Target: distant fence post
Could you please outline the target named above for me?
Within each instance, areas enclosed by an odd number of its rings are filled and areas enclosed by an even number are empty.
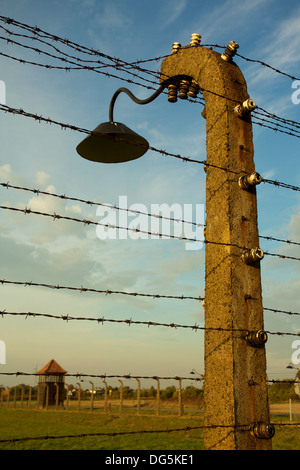
[[[8,388],[7,389],[7,393],[8,391],[7,396],[7,408],[9,408],[10,393],[10,390],[12,389]]]
[[[137,414],[139,417],[140,413],[140,381],[137,377],[136,380],[138,384],[137,395]]]
[[[157,410],[156,412],[157,416],[160,415],[160,383],[158,378],[156,378],[157,384]]]
[[[104,408],[104,412],[106,413],[108,412],[108,408],[107,404],[108,406],[107,399],[108,401],[107,387],[107,383],[104,379],[102,380],[105,386],[105,397]]]
[[[119,407],[120,414],[122,413],[123,409],[123,383],[122,381],[118,379],[118,380],[120,383],[121,384],[120,389],[120,409]]]
[[[24,388],[22,385],[21,390],[21,408],[23,408],[24,400]]]
[[[17,389],[15,385],[14,389],[13,404],[13,408],[16,408],[16,399]]]
[[[90,406],[90,410],[93,411],[94,397],[94,383],[92,381],[88,382],[92,385],[91,400]]]
[[[181,380],[179,377],[178,382],[178,404],[179,410],[178,415],[181,416],[182,416],[183,412],[182,397],[182,393]]]
[[[79,383],[75,383],[79,386],[78,391],[78,411],[82,410],[81,409],[81,384]]]
[[[29,410],[31,407],[31,402],[32,388],[33,387],[29,386],[29,392],[27,406]]]

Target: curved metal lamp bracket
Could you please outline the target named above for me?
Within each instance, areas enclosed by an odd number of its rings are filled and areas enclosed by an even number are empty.
[[[129,89],[125,88],[119,88],[114,94],[111,100],[109,110],[109,121],[114,123],[114,118],[113,113],[116,100],[120,93],[125,92],[136,104],[143,105],[147,104],[153,101],[162,93],[164,89],[168,87],[168,85],[174,81],[174,79],[181,80],[186,79],[190,79],[192,78],[185,75],[177,75],[176,77],[168,78],[162,81],[160,87],[149,97],[145,99],[140,99],[135,96]]]

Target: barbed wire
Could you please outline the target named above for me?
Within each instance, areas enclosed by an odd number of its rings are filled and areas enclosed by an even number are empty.
[[[64,374],[64,377],[74,377],[80,379],[86,377],[90,378],[109,379],[127,379],[129,380],[134,379],[147,380],[145,379],[154,380],[189,380],[197,382],[203,381],[203,377],[196,377],[174,376],[161,376],[151,375],[153,376],[147,375],[131,375],[131,373],[127,374],[120,375],[100,374],[93,374],[78,372],[74,373],[68,373]],[[0,372],[0,375],[16,376],[35,376],[40,377],[38,376],[42,375],[37,372],[30,373],[28,372],[22,372],[18,371],[16,372]]]
[[[39,189],[35,189],[24,187],[12,185],[8,183],[0,183],[0,187],[1,186],[7,189],[11,189],[20,190],[24,191],[31,192],[37,195],[44,195],[54,197],[60,199],[74,201],[86,204],[90,206],[94,206],[94,205],[108,208],[114,210],[129,212],[136,214],[144,215],[148,217],[152,217],[160,219],[169,220],[175,222],[180,222],[184,224],[189,224],[200,227],[205,227],[205,224],[200,224],[192,221],[188,221],[180,218],[167,217],[160,214],[151,213],[127,208],[120,207],[116,205],[98,202],[87,200],[80,198],[67,196],[64,194],[60,195],[49,191],[44,191]],[[260,238],[270,241],[274,241],[289,244],[300,245],[300,242],[297,242],[290,240],[278,238],[271,236],[265,236],[259,235],[259,239]],[[151,232],[150,231],[149,234],[157,235]]]
[[[300,136],[299,134],[292,131],[289,132],[285,130],[279,129],[276,123],[276,127],[273,127],[265,123],[269,122],[268,121],[262,118],[258,118],[258,120],[255,119],[255,114],[252,118],[253,125],[254,124],[259,125],[259,126],[267,128],[272,130],[276,132],[278,132],[291,136],[295,137],[300,138]]]
[[[289,78],[293,80],[299,80],[299,78],[295,77],[295,76],[283,71],[282,71],[275,67],[268,64],[263,61],[257,59],[253,59],[245,57],[238,53],[236,53],[236,57],[237,56],[248,62],[257,63],[272,70],[278,74],[280,74]]]
[[[53,285],[45,283],[39,283],[30,281],[25,282],[21,281],[13,281],[1,279],[0,284],[22,285],[25,287],[29,286],[50,288],[56,290],[66,290],[77,291],[81,293],[86,292],[100,293],[105,295],[118,294],[131,296],[135,297],[139,296],[153,298],[153,299],[162,298],[178,300],[190,300],[203,301],[204,297],[187,296],[183,295],[179,296],[161,294],[157,294],[143,293],[122,291],[116,290],[106,289],[104,290],[92,288],[80,287],[64,286],[58,285]]]
[[[300,187],[299,186],[291,185],[287,183],[281,182],[275,180],[262,178],[262,182],[265,183],[273,185],[277,187],[281,187],[286,189],[290,189],[294,191],[300,191]]]
[[[44,212],[31,210],[31,209],[26,207],[22,209],[14,207],[1,205],[0,209],[13,211],[16,212],[20,212],[26,215],[31,214],[52,218],[53,221],[58,220],[64,220],[71,221],[84,224],[85,225],[95,225],[104,227],[110,229],[115,229],[124,230],[138,234],[139,233],[161,238],[168,239],[173,239],[185,241],[200,242],[204,244],[212,244],[217,245],[237,248],[241,250],[246,251],[250,249],[249,247],[244,247],[234,243],[219,242],[211,240],[203,239],[191,238],[183,236],[172,235],[171,233],[165,234],[158,232],[152,232],[147,230],[143,230],[138,228],[128,227],[119,226],[114,224],[106,224],[98,221],[93,221],[86,219],[81,219],[73,217],[67,216],[63,216],[59,214],[54,213],[52,214]],[[300,258],[288,255],[281,254],[277,253],[272,253],[268,251],[264,251],[265,255],[274,257],[278,257],[281,259],[288,259],[298,261],[300,261]]]
[[[161,214],[150,213],[130,208],[120,207],[119,206],[106,203],[85,200],[80,198],[57,194],[52,192],[18,186],[12,185],[8,183],[0,183],[0,187],[1,186],[7,189],[23,190],[24,191],[31,192],[37,195],[44,195],[54,197],[60,199],[71,201],[79,202],[91,206],[99,206],[114,210],[123,211],[134,214],[144,215],[150,217],[161,219],[168,220],[175,222],[181,222],[185,224],[188,224],[205,227],[205,224],[200,224],[192,221],[188,221],[183,219],[164,216]]]
[[[142,379],[157,380],[187,380],[196,381],[200,382],[205,381],[205,375],[201,375],[200,377],[169,376],[155,376],[157,375],[149,376],[151,375],[146,376],[126,374],[120,375],[97,374],[93,374],[78,372],[74,373],[67,373],[63,375],[66,377],[74,377],[79,379],[87,377],[88,378],[111,379],[117,378],[118,379],[137,379],[144,380]],[[31,372],[16,371],[12,372],[0,372],[0,376],[32,376],[37,377],[42,375],[36,372]],[[267,383],[281,383],[294,384],[296,379],[268,379],[268,378],[264,381]]]
[[[274,114],[267,111],[262,108],[257,108],[264,112],[264,114],[254,109],[253,116],[257,119],[252,119],[253,123],[263,127],[295,137],[300,138],[299,127],[300,129],[300,123],[298,122],[279,117]],[[99,67],[92,67],[87,65],[83,66],[76,64],[76,67],[70,67],[58,66],[47,64],[43,64],[18,58],[4,53],[0,53],[3,56],[19,62],[49,69],[53,69],[64,70],[68,72],[72,70],[87,70],[96,72],[105,75],[106,77],[115,78],[131,84],[135,84],[152,90],[157,88],[158,83],[147,79],[120,67],[118,69],[130,74],[151,84],[151,86],[109,73],[99,70]],[[203,88],[199,88],[202,92],[204,91],[234,102],[239,104],[239,101],[231,98]],[[188,98],[188,101],[196,103],[205,104],[203,99],[199,98],[194,99]],[[65,62],[74,63],[69,61],[66,59],[60,59]],[[279,122],[288,124],[288,126],[284,126],[283,124],[279,124]],[[264,115],[267,119],[260,117]],[[273,125],[268,125],[267,123],[271,123]],[[165,78],[173,78],[169,77],[165,76]],[[296,130],[292,128],[296,128]]]
[[[49,69],[53,69],[64,70],[69,73],[72,70],[87,70],[99,73],[109,78],[115,78],[128,83],[138,85],[152,90],[157,88],[158,83],[144,78],[120,67],[117,68],[128,73],[151,84],[151,86],[129,79],[106,72],[101,71],[96,67],[76,65],[75,67],[58,66],[47,64],[43,64],[19,58],[0,52],[2,56],[19,62],[24,64],[28,64]],[[294,121],[279,117],[261,108],[258,108],[264,112],[264,114],[255,110],[254,109],[253,114],[256,119],[252,119],[253,123],[263,127],[295,137],[300,138],[300,131],[297,130],[300,126],[300,123]],[[202,92],[204,91],[234,102],[239,104],[239,101],[231,98],[203,88],[200,88]],[[195,103],[205,104],[203,99],[199,98],[194,99],[188,98],[188,101]],[[276,120],[283,123],[286,122],[290,127],[279,124]],[[270,118],[276,122],[271,122],[272,126],[265,124],[270,122]],[[60,59],[66,62],[75,63],[69,61],[66,59]],[[165,76],[165,78],[171,78],[173,77]],[[264,115],[267,119],[260,117]],[[292,128],[296,126],[296,131]]]
[[[300,313],[299,312],[295,312],[283,310],[271,308],[264,307],[264,310],[268,311],[272,311],[274,313],[281,313],[291,315],[300,315]]]
[[[73,290],[81,292],[91,292],[108,294],[121,294],[135,296],[144,296],[149,297],[154,299],[159,298],[166,298],[178,300],[190,300],[203,301],[206,299],[204,297],[186,296],[183,295],[179,296],[166,295],[143,293],[135,293],[122,291],[102,290],[95,289],[91,288],[82,287],[72,287],[48,284],[46,283],[35,283],[31,281],[15,281],[0,279],[0,284],[4,285],[5,284],[20,285],[25,286],[43,287],[60,290],[61,289]],[[263,307],[264,310],[292,315],[300,315],[300,313],[266,307]],[[196,324],[192,327],[195,328]]]
[[[178,432],[186,432],[194,430],[204,429],[221,428],[237,428],[247,430],[251,430],[251,425],[199,425],[197,426],[187,426],[179,428],[155,429],[148,430],[128,431],[118,431],[90,433],[72,434],[58,436],[56,435],[48,435],[33,437],[11,438],[4,439],[0,439],[0,443],[6,443],[11,442],[13,443],[22,441],[39,440],[49,440],[54,439],[73,438],[96,437],[112,437],[126,435],[146,434],[150,434]]]
[[[114,62],[121,62],[128,66],[135,66],[138,64],[153,61],[158,61],[169,56],[171,54],[162,55],[158,57],[149,59],[135,61],[130,63],[118,58],[112,57],[102,53],[100,51],[83,46],[81,46],[67,39],[60,38],[60,37],[44,31],[36,26],[34,27],[4,16],[0,16],[0,21],[1,21],[7,24],[11,24],[21,29],[24,29],[34,34],[34,36],[26,36],[12,32],[7,30],[8,34],[23,36],[33,40],[37,40],[45,43],[49,46],[53,46],[40,39],[42,37],[50,39],[55,42],[59,42],[78,51],[94,56],[95,55],[108,59]],[[248,62],[257,63],[277,73],[287,77],[293,80],[299,80],[297,77],[291,74],[280,70],[276,67],[269,64],[261,60],[249,58],[244,56],[236,52],[236,56]],[[202,44],[203,47],[207,47],[225,49],[226,46],[215,44]]]
[[[48,69],[65,70],[63,71],[69,72],[72,70],[92,70],[92,67],[87,66],[68,67],[62,66],[58,66],[47,64],[43,64],[14,57],[14,56],[0,52],[0,55],[23,64],[28,64]],[[108,72],[100,71],[102,70],[93,69],[95,72],[105,76],[108,78],[115,78],[119,80],[127,82],[127,83],[139,85],[151,90],[155,89],[155,87],[146,85],[138,82],[133,81],[133,80],[112,74]]]
[[[75,70],[87,70],[100,73],[99,68],[115,68],[116,70],[124,72],[134,77],[149,83],[153,86],[145,87],[149,89],[154,89],[153,85],[158,86],[160,75],[161,73],[142,68],[134,64],[125,62],[120,59],[112,58],[110,56],[104,55],[105,59],[110,59],[112,63],[103,62],[103,60],[88,60],[65,53],[56,47],[38,38],[31,37],[24,35],[16,34],[0,25],[0,27],[10,35],[15,35],[40,41],[41,42],[53,48],[58,53],[62,54],[62,56],[58,56],[37,48],[20,43],[6,37],[0,36],[0,40],[6,41],[7,43],[16,45],[23,48],[27,49],[54,59],[75,65],[75,67],[61,67],[50,65],[46,65],[35,62],[19,59],[13,56],[6,55],[6,57],[25,63],[48,68],[59,69],[66,69],[66,71]],[[156,82],[148,79],[140,75],[140,72],[146,73],[156,79]],[[79,65],[77,62],[87,64],[98,64],[96,65]],[[138,73],[131,72],[131,69],[137,70]],[[144,85],[141,83],[135,83],[141,86]],[[122,78],[120,77],[114,76],[114,78]]]
[[[130,319],[110,319],[102,317],[94,318],[96,317],[75,317],[68,315],[56,315],[47,313],[27,312],[8,312],[5,310],[0,310],[0,316],[4,317],[5,316],[22,316],[26,319],[29,317],[42,317],[54,319],[59,319],[67,322],[70,321],[89,321],[96,322],[103,325],[104,322],[115,323],[124,323],[129,326],[134,325],[145,325],[149,327],[152,326],[162,326],[176,329],[179,328],[190,329],[195,331],[199,330],[206,331],[213,331],[230,332],[245,333],[239,338],[243,339],[252,331],[247,328],[234,328],[210,327],[200,326],[196,324],[192,325],[185,325],[173,323],[169,324],[149,321],[138,321]],[[299,337],[300,333],[284,332],[275,332],[267,330],[265,332],[270,335],[285,336],[295,336]]]
[[[30,208],[26,208],[22,209],[9,206],[0,206],[0,209],[13,211],[17,212],[21,212],[25,214],[32,214],[51,218],[54,220],[66,220],[81,223],[88,226],[91,225],[95,225],[107,228],[108,229],[113,229],[124,230],[138,234],[142,233],[141,234],[153,236],[155,238],[169,238],[178,240],[198,242],[206,243],[210,243],[222,245],[235,246],[241,248],[237,245],[227,244],[220,242],[212,242],[195,238],[191,238],[183,236],[178,236],[171,234],[165,234],[158,232],[153,232],[146,230],[140,229],[136,227],[132,227],[120,226],[113,224],[106,224],[104,223],[86,219],[81,219],[73,217],[60,215],[55,213],[52,214],[44,212],[31,210]]]
[[[270,122],[274,127],[274,129],[277,133],[277,131],[289,134],[293,133],[291,134],[297,137],[300,135],[300,131],[298,123],[295,120],[293,124],[287,120],[286,121],[286,125],[283,125],[284,121],[283,122],[283,118],[278,118],[278,119],[267,116],[271,113],[265,114],[259,113],[258,111],[254,111],[253,116],[257,119],[262,122]],[[258,122],[252,119],[253,123],[259,124]],[[286,131],[290,131],[291,132],[286,132]],[[267,119],[264,118],[267,117]],[[284,129],[284,131],[281,130]]]
[[[40,37],[51,39],[56,42],[59,42],[65,45],[83,53],[95,56],[96,55],[111,61],[113,64],[102,64],[105,66],[111,66],[131,74],[127,67],[132,68],[144,73],[149,74],[158,79],[159,79],[161,73],[146,69],[136,65],[144,61],[138,61],[131,63],[125,61],[119,58],[112,57],[95,50],[75,43],[67,39],[63,39],[46,32],[37,27],[33,27],[6,17],[1,16],[0,20],[8,24],[13,24],[34,34],[34,36],[22,35],[11,31],[1,26],[2,29],[10,35],[22,36],[25,38],[33,40],[37,40],[53,48],[59,53],[64,55],[64,57],[58,57],[36,48],[19,43],[8,38],[1,37],[2,39],[16,44],[22,47],[32,49],[40,54],[46,54],[59,60],[68,61],[67,56],[77,61],[92,63],[90,61],[69,55],[43,40]],[[300,123],[294,121],[279,117],[274,114],[267,111],[262,108],[258,108],[254,113],[266,116],[269,118],[300,128]],[[261,61],[247,58],[239,54],[237,55],[245,60],[259,63],[275,71],[291,78],[296,79],[293,76],[281,71],[276,68]],[[278,129],[278,127],[287,127],[278,124],[273,128],[260,122],[258,124],[290,135],[299,136],[293,132],[282,131],[282,129]],[[145,60],[145,62],[149,62],[150,60],[157,61],[170,55],[170,54],[167,55]],[[148,81],[147,79],[136,74],[132,74],[140,79]],[[218,48],[223,47],[216,44],[208,46]],[[88,66],[88,69],[93,70],[93,67]],[[231,99],[228,97],[222,97],[224,98]],[[210,91],[202,89],[202,91]],[[260,118],[262,122],[265,120]],[[36,62],[34,65],[38,65]],[[155,82],[149,82],[153,84]],[[96,62],[100,61],[92,61]]]
[[[29,113],[21,109],[14,108],[1,104],[0,105],[0,110],[9,113],[22,115],[33,119],[40,122],[44,122],[50,124],[54,124],[60,126],[62,130],[67,129],[80,132],[86,134],[97,134],[96,132],[83,128],[73,125],[67,124],[53,120],[49,118],[46,118],[40,115]],[[241,173],[239,172],[203,161],[193,159],[189,157],[185,157],[179,154],[172,153],[162,149],[158,149],[152,146],[149,146],[149,149],[158,153],[162,155],[168,156],[179,159],[185,162],[195,163],[222,170],[223,171],[238,175]],[[296,191],[300,191],[300,187],[288,184],[289,183],[279,182],[275,180],[267,179],[261,180],[265,183],[272,184],[278,187],[282,187],[288,189]],[[117,141],[130,143],[132,145],[145,146],[145,144],[141,142],[137,142],[135,143],[129,142],[124,139],[115,137],[114,140]]]
[[[17,33],[6,28],[0,25],[0,28],[6,32],[10,36],[14,36],[32,40],[32,41],[36,41],[47,46],[66,57],[85,63],[99,63],[99,58],[98,60],[88,59],[84,59],[80,57],[68,54],[52,44],[42,39],[36,35],[30,36],[25,34]],[[165,55],[154,58],[148,59],[138,60],[134,62],[127,63],[123,60],[122,62],[129,67],[135,68],[135,69],[147,72],[151,72],[150,70],[144,69],[136,66],[141,63],[152,62],[156,61],[157,62],[169,56],[169,54]],[[113,62],[113,66],[117,68],[120,61],[122,60],[108,55],[100,55],[100,51],[98,51],[100,57],[104,58]],[[65,45],[67,40],[60,41]]]
[[[104,432],[82,433],[78,434],[56,435],[51,435],[47,434],[42,436],[30,436],[18,438],[12,438],[0,439],[0,443],[14,443],[35,440],[49,440],[69,438],[103,437],[114,437],[116,436],[144,434],[159,434],[164,433],[168,434],[174,432],[187,432],[195,430],[212,429],[224,428],[227,429],[238,429],[241,431],[251,431],[255,423],[249,424],[212,424],[210,425],[206,424],[195,426],[187,426],[178,428],[156,429],[146,430],[146,429],[134,431],[112,431]],[[300,426],[300,422],[290,422],[286,423],[270,422],[271,425],[280,427],[289,426],[296,427]]]
[[[1,21],[7,24],[12,24],[22,29],[24,29],[34,34],[34,41],[37,37],[42,38],[47,38],[57,43],[60,43],[79,52],[89,55],[101,57],[110,60],[116,64],[120,64],[139,69],[143,71],[143,69],[140,69],[137,64],[153,61],[157,61],[169,55],[162,56],[155,58],[143,60],[138,60],[131,63],[126,61],[119,58],[113,57],[106,54],[98,50],[83,46],[68,39],[64,39],[56,35],[47,32],[36,26],[34,27],[28,25],[17,21],[8,17],[0,16],[0,21]]]

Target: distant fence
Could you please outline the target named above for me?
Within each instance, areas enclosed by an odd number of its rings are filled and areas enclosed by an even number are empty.
[[[0,408],[8,408],[12,409],[16,408],[29,409],[35,408],[41,410],[72,410],[76,409],[79,411],[88,410],[92,411],[97,410],[102,410],[106,413],[116,412],[120,414],[125,411],[136,411],[137,415],[149,413],[159,415],[163,412],[174,413],[181,417],[185,412],[184,407],[184,400],[182,394],[182,388],[181,377],[176,379],[178,383],[177,392],[177,397],[172,399],[162,398],[160,388],[160,379],[155,379],[157,383],[156,396],[141,397],[140,380],[136,378],[138,385],[135,395],[137,397],[124,398],[123,389],[123,381],[119,380],[120,384],[118,391],[118,397],[111,396],[112,389],[108,389],[108,384],[103,380],[105,386],[100,397],[92,384],[92,390],[83,390],[80,386],[76,389],[72,388],[67,384],[65,384],[63,402],[59,402],[59,387],[56,388],[56,395],[53,400],[49,398],[49,387],[46,387],[46,393],[43,406],[39,397],[40,390],[36,387],[26,386],[19,386],[3,389],[0,395]],[[192,411],[200,411],[200,400],[196,398],[194,399],[187,399],[188,404]],[[188,379],[191,380],[201,380],[199,379]],[[114,388],[114,395],[116,391]]]

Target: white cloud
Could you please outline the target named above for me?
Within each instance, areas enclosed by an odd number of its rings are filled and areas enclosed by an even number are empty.
[[[0,167],[0,177],[2,181],[6,183],[9,182],[12,184],[18,185],[23,183],[23,178],[13,172],[10,164],[5,164],[1,166]]]
[[[47,185],[49,181],[50,177],[51,176],[47,173],[43,171],[38,171],[36,174],[36,183],[41,186],[43,187]]]

